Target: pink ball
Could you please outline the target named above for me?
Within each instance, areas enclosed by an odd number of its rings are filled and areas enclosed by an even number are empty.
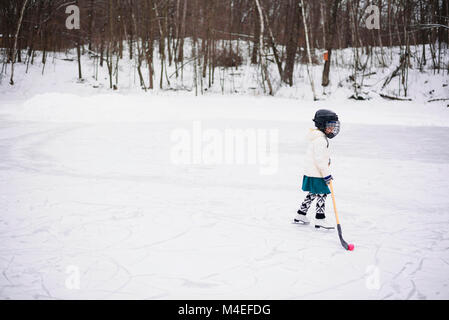
[[[354,249],[354,244],[349,244],[348,246],[348,250],[351,251],[355,250]]]

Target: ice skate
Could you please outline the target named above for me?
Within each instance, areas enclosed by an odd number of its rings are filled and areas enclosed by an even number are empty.
[[[317,229],[332,230],[336,228],[331,224],[328,222],[326,218],[322,219],[315,219],[315,228]]]
[[[307,218],[305,214],[302,213],[301,214],[299,210],[295,217],[293,221],[293,223],[297,224],[308,225],[310,224],[310,222],[308,218]]]

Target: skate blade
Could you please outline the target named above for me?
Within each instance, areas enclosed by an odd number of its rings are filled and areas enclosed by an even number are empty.
[[[316,229],[320,229],[320,228],[322,229],[329,230],[333,230],[336,228],[334,227],[327,227],[316,225],[315,226]]]
[[[303,225],[309,225],[310,223],[311,222],[306,222],[297,220],[296,222],[295,219],[292,223],[292,224]]]

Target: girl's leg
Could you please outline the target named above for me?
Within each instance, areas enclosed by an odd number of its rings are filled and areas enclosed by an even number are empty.
[[[314,194],[309,192],[306,197],[297,213],[299,214],[306,215],[313,201],[317,196],[317,194]]]
[[[325,203],[327,196],[327,194],[317,194],[316,213],[316,219],[325,219]]]
[[[327,194],[318,194],[317,196],[316,213],[315,228],[332,229],[334,229],[333,225],[327,221],[326,217],[325,216],[325,203],[327,196]]]

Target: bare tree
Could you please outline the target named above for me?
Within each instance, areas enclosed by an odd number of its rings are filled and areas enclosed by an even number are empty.
[[[287,16],[286,31],[288,28],[288,39],[286,45],[286,62],[283,74],[282,75],[283,81],[293,87],[293,74],[295,62],[296,55],[298,46],[298,42],[300,22],[300,4],[298,0],[287,0]]]
[[[266,50],[264,44],[264,16],[261,5],[260,6],[259,0],[255,0],[256,5],[259,13],[260,28],[259,47],[259,56],[260,58],[259,63],[261,67],[262,73],[262,81],[263,85],[266,81],[268,87],[268,91],[269,95],[274,95],[273,90],[268,70],[268,65],[266,57],[267,55]],[[265,86],[264,89],[265,91]]]
[[[336,36],[336,23],[338,10],[341,0],[333,0],[331,9],[326,11],[328,12],[327,16],[327,29],[325,32],[326,37],[328,40],[326,44],[327,59],[325,60],[322,77],[322,86],[325,87],[329,85],[329,78],[332,50],[335,42]],[[325,17],[323,17],[324,22]]]
[[[22,6],[20,13],[16,31],[14,38],[14,43],[12,53],[11,69],[11,73],[10,84],[14,86],[14,79],[13,81],[14,75],[14,67],[16,52],[18,38],[19,34],[22,24],[23,17],[28,0],[24,0]]]
[[[304,2],[305,1],[301,0],[301,4],[302,14],[305,32],[306,42],[308,60],[307,71],[311,85],[314,100],[317,100],[313,77],[309,69],[313,68],[312,67],[312,61],[310,49],[309,39],[308,34],[308,30],[305,12]]]

